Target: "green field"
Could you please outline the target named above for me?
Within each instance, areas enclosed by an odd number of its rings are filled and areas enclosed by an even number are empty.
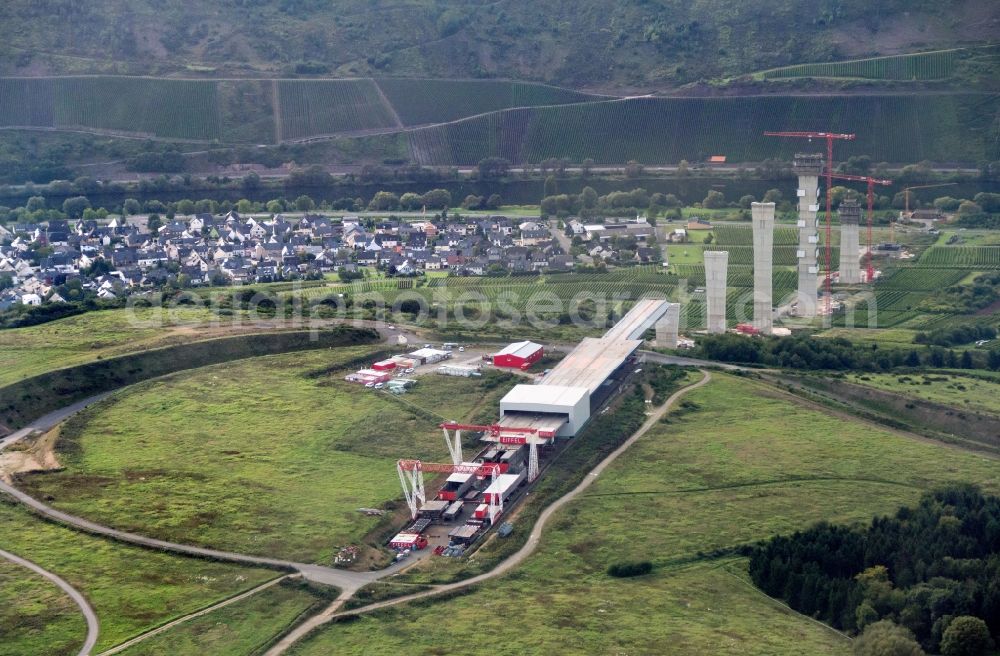
[[[209,654],[213,656],[244,656],[257,653],[277,635],[307,614],[318,610],[330,602],[299,583],[284,581],[242,600],[176,626],[121,652],[124,656],[175,656],[181,654]]]
[[[124,545],[83,534],[43,520],[5,500],[0,500],[0,521],[4,528],[0,546],[32,561],[66,580],[89,600],[100,620],[100,633],[97,648],[103,650],[176,617],[190,613],[259,584],[277,575],[275,571],[249,568],[178,556]],[[82,643],[85,631],[80,611],[71,601],[47,595],[54,605],[43,610],[34,605],[31,598],[20,597],[21,593],[30,593],[35,575],[27,570],[19,572],[4,569],[5,575],[13,576],[13,584],[0,586],[0,616],[9,619],[12,607],[18,619],[12,624],[4,622],[0,654],[58,654],[52,648],[64,643],[68,647],[61,653],[75,654]],[[44,617],[46,629],[40,632],[37,625]]]
[[[76,654],[83,642],[86,631],[84,619],[76,604],[55,584],[39,575],[4,559],[0,559],[0,625],[3,629],[3,638],[0,642],[0,656],[22,656],[28,645],[45,646],[48,655]]]
[[[370,79],[352,80],[282,80],[277,83],[281,119],[280,134],[282,139],[292,139],[334,133],[393,127],[397,125],[390,106],[385,103],[374,81]]]
[[[361,543],[366,534],[380,524],[380,519],[362,515],[356,509],[403,503],[394,461],[402,456],[435,460],[448,457],[437,423],[447,419],[469,419],[483,412],[492,418],[499,398],[513,382],[504,375],[493,374],[474,380],[431,375],[423,377],[415,389],[401,398],[343,382],[344,371],[321,373],[331,367],[375,350],[370,346],[252,358],[184,372],[137,385],[75,417],[64,427],[57,448],[64,470],[23,479],[23,488],[60,508],[109,525],[173,541],[308,562],[329,562],[339,546]]]
[[[854,383],[873,387],[959,408],[1000,414],[1000,384],[965,376],[934,372],[907,374],[850,374],[848,379]]]
[[[321,630],[292,653],[299,655],[346,654],[432,653],[442,645],[460,644],[470,654],[579,653],[764,654],[851,653],[848,640],[776,604],[745,582],[743,561],[729,554],[728,549],[808,526],[815,521],[862,522],[917,499],[922,490],[944,481],[969,480],[997,490],[997,461],[897,434],[806,408],[748,380],[713,374],[715,381],[684,398],[686,408],[639,441],[559,516],[545,533],[540,550],[512,574],[453,599],[406,606]],[[656,565],[652,574],[634,579],[612,579],[604,573],[610,563],[649,559]],[[510,622],[510,609],[545,618],[544,622]]]
[[[238,325],[233,317],[221,318],[206,308],[179,307],[164,310],[144,308],[96,311],[26,328],[0,330],[0,387],[30,376],[99,359],[190,341],[195,336],[212,337]]]
[[[771,157],[789,158],[802,147],[800,142],[763,137],[763,131],[806,129],[820,121],[831,130],[857,132],[857,140],[842,145],[838,157],[866,154],[880,161],[911,162],[923,159],[977,161],[985,158],[990,147],[985,137],[997,101],[995,95],[942,94],[922,97],[918,103],[905,96],[777,96],[709,98],[646,98],[572,105],[564,107],[508,110],[453,124],[417,130],[409,134],[413,159],[424,165],[473,165],[486,156],[503,157],[514,163],[539,162],[548,157],[567,157],[576,162],[591,157],[598,163],[613,164],[635,159],[645,163],[674,163],[682,159],[699,162],[714,154],[726,154],[730,161],[759,161]],[[919,135],[906,126],[922,125]]]

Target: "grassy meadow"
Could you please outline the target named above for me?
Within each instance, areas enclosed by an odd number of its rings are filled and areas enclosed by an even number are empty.
[[[862,522],[917,499],[922,490],[947,481],[968,480],[996,493],[1000,462],[938,444],[913,439],[806,407],[763,385],[717,373],[710,384],[685,396],[679,409],[619,458],[582,497],[568,506],[544,534],[540,550],[512,574],[454,598],[405,606],[321,629],[292,652],[298,656],[341,654],[437,653],[441,645],[462,643],[467,654],[513,654],[542,651],[554,654],[664,653],[667,645],[671,654],[850,654],[850,642],[829,629],[793,613],[758,592],[745,578],[745,563],[731,549],[780,533],[803,528],[817,521]],[[613,579],[604,572],[614,562],[649,560],[656,565],[652,574],[634,579]],[[537,618],[531,623],[510,622],[510,608]],[[448,622],[428,621],[432,614]],[[488,644],[477,638],[492,635]]]
[[[330,602],[303,584],[286,580],[259,592],[247,598],[171,628],[121,652],[125,656],[174,656],[180,654],[210,654],[214,656],[240,656],[255,654],[281,632],[301,619],[304,614],[316,611]]]
[[[21,487],[58,507],[106,524],[169,540],[296,560],[329,562],[339,546],[358,542],[381,521],[361,514],[356,509],[402,502],[394,461],[402,456],[432,460],[448,457],[437,423],[446,419],[468,419],[487,412],[493,418],[499,398],[514,380],[498,372],[477,380],[425,375],[411,392],[400,398],[342,381],[346,372],[316,373],[374,351],[370,346],[260,357],[188,371],[137,385],[78,415],[64,427],[57,451],[65,470],[23,478]]]
[[[849,374],[848,380],[853,383],[869,386],[959,408],[1000,414],[1000,383],[954,374],[934,372],[926,373],[896,374]]]
[[[107,649],[146,630],[239,593],[278,575],[272,570],[258,569],[183,557],[121,544],[84,534],[40,519],[29,512],[2,499],[0,503],[0,523],[4,528],[0,541],[3,548],[30,560],[61,577],[86,596],[101,621],[97,650]],[[25,569],[12,570],[4,566],[0,570],[0,615],[3,638],[0,642],[0,654],[75,654],[84,640],[85,626],[78,608],[56,588],[36,586],[37,575]]]
[[[185,307],[181,306],[165,310],[142,308],[95,311],[31,327],[0,330],[0,386],[55,369],[67,367],[109,357],[190,341],[200,335],[207,337],[215,335],[228,324],[233,324],[233,317],[222,319],[207,308]],[[208,328],[215,321],[217,328]]]
[[[3,638],[0,642],[0,656],[20,656],[27,645],[46,645],[46,653],[56,656],[76,654],[83,642],[86,632],[85,621],[77,606],[65,593],[49,580],[16,564],[0,558],[0,626],[3,630]]]

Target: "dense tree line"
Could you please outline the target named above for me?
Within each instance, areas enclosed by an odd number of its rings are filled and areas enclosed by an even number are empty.
[[[849,632],[856,632],[885,619],[908,629],[926,650],[936,653],[982,653],[956,649],[970,646],[979,621],[994,638],[1000,637],[1000,498],[982,495],[974,486],[958,485],[924,495],[915,508],[901,507],[893,517],[875,517],[867,527],[845,527],[823,523],[788,536],[778,536],[750,550],[750,574],[754,583],[769,595],[786,601],[793,609]],[[979,636],[979,644],[988,644],[989,636]]]
[[[923,366],[971,369],[976,368],[1000,369],[1000,350],[985,352],[956,351],[938,347],[923,350],[879,347],[879,344],[857,344],[843,338],[820,339],[801,334],[783,338],[764,338],[750,339],[740,335],[725,334],[702,336],[693,352],[694,357],[733,363],[806,370],[859,371],[886,371],[901,367],[914,368]]]

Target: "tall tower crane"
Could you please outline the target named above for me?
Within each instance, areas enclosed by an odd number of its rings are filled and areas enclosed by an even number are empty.
[[[874,193],[874,185],[888,186],[892,184],[892,180],[879,179],[868,176],[862,176],[847,174],[829,172],[829,176],[834,179],[863,182],[867,183],[867,247],[866,264],[867,280],[869,283],[873,282],[874,272],[872,262],[872,236]],[[829,244],[829,233],[828,235],[828,246]]]
[[[826,301],[825,299],[827,313],[829,314],[832,296],[831,287],[831,270],[832,209],[832,198],[831,194],[833,165],[833,140],[856,140],[856,135],[852,133],[839,133],[804,131],[766,131],[763,135],[781,137],[816,139],[824,139],[827,145],[826,198],[826,239],[825,258],[826,274],[825,279]]]

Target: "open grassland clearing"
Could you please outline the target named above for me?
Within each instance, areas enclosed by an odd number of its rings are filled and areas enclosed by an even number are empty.
[[[62,509],[114,527],[172,541],[301,561],[329,563],[339,547],[357,543],[387,520],[360,514],[357,508],[375,508],[402,503],[394,462],[402,456],[433,460],[447,457],[438,422],[447,419],[465,420],[485,409],[494,414],[499,398],[514,381],[498,373],[475,379],[423,376],[413,391],[400,398],[345,382],[339,363],[369,364],[374,347],[351,347],[254,358],[184,372],[134,386],[69,420],[56,447],[65,471],[22,477],[23,488]]]
[[[83,594],[92,605],[101,623],[97,650],[103,650],[172,619],[198,610],[277,576],[277,572],[176,556],[121,544],[87,535],[41,519],[5,499],[0,499],[0,523],[3,527],[0,546],[58,575]],[[50,647],[75,639],[75,648],[66,653],[75,653],[84,639],[84,626],[79,609],[68,599],[43,612],[48,623],[44,631],[36,631],[39,609],[27,608],[27,616],[20,615],[11,623],[0,624],[5,628],[0,653],[19,654],[54,654]],[[25,601],[19,601],[18,591],[24,591],[23,582],[37,575],[23,569],[21,574],[12,571],[16,584],[0,586],[0,609],[16,608]],[[67,612],[80,620],[64,618]],[[71,633],[73,626],[79,626],[78,632]]]
[[[83,642],[86,632],[86,625],[77,605],[59,588],[51,581],[19,565],[0,558],[0,625],[3,631],[3,638],[0,642],[0,656],[23,656],[28,645],[45,646],[45,653],[56,656],[76,654]]]
[[[241,600],[170,628],[121,652],[125,656],[176,656],[182,654],[199,654],[243,656],[262,653],[264,648],[279,634],[308,614],[317,611],[330,601],[313,588],[301,582],[285,580]]]
[[[189,342],[195,339],[221,336],[240,328],[240,317],[236,315],[223,318],[208,309],[178,306],[174,308],[135,308],[95,311],[31,327],[0,330],[0,386],[12,383],[26,377],[87,362],[168,345]]]
[[[461,644],[467,652],[509,654],[544,651],[552,654],[662,652],[665,644],[675,654],[753,654],[850,653],[849,642],[828,629],[784,609],[745,583],[743,561],[730,555],[730,549],[819,521],[862,522],[916,500],[922,490],[947,481],[967,480],[997,490],[998,461],[907,437],[802,406],[760,384],[714,372],[712,383],[684,397],[679,410],[623,454],[581,498],[571,503],[544,535],[539,551],[510,575],[451,600],[422,602],[323,629],[293,652],[299,656],[329,653],[332,648],[344,654],[409,652],[430,653],[440,645]],[[605,573],[610,564],[649,560],[655,565],[652,574],[632,579],[612,579]],[[528,624],[508,621],[510,607],[540,619]],[[486,633],[495,638],[488,646],[476,638]],[[431,616],[449,618],[447,623],[428,621]]]
[[[925,372],[905,374],[849,374],[848,380],[854,383],[877,388],[962,409],[977,410],[1000,415],[1000,383],[951,373]]]

